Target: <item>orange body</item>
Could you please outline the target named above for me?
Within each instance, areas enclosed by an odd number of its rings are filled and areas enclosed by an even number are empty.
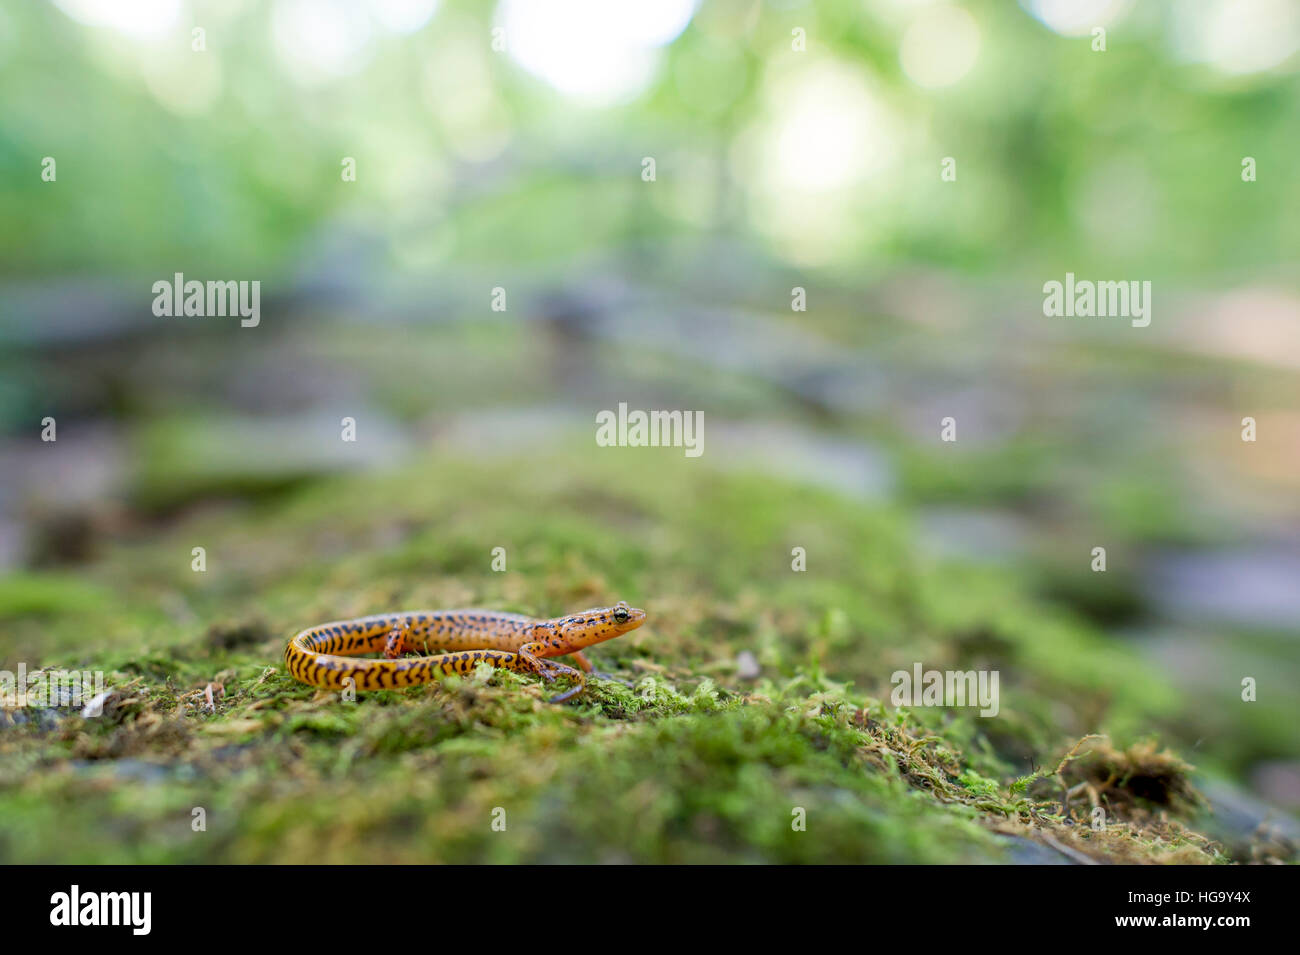
[[[292,638],[284,652],[288,671],[301,682],[326,688],[366,690],[393,689],[431,682],[442,674],[470,674],[481,663],[517,671],[537,673],[549,682],[559,675],[571,676],[579,685],[551,700],[558,703],[582,691],[591,665],[581,653],[582,648],[614,638],[640,626],[646,618],[645,612],[621,602],[612,607],[593,609],[569,616],[545,619],[475,609],[407,612],[378,615],[328,623],[306,629]],[[547,659],[571,654],[581,670]],[[387,659],[357,659],[358,655],[381,651]],[[407,653],[425,654],[401,659]]]

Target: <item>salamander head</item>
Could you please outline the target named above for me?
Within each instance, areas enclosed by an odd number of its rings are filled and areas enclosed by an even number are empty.
[[[595,608],[551,621],[566,642],[579,647],[587,646],[614,638],[639,627],[646,620],[646,613],[642,610],[630,607],[626,602],[621,601],[612,607]]]

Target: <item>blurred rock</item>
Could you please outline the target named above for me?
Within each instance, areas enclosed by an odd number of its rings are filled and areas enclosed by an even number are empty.
[[[1268,801],[1292,810],[1300,808],[1300,762],[1279,760],[1260,764],[1251,772],[1251,780],[1257,791]]]
[[[1150,571],[1151,597],[1170,618],[1201,621],[1207,618],[1231,623],[1288,630],[1300,638],[1300,550],[1293,545],[1278,544],[1201,552],[1168,553],[1155,558]]]

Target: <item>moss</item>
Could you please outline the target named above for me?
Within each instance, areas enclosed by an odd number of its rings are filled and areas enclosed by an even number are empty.
[[[87,583],[73,574],[51,571],[18,573],[0,577],[0,620],[73,614],[79,611],[89,611],[101,605],[110,596],[104,589]]]
[[[1141,740],[1120,751],[1105,741],[1093,747],[1087,757],[1074,762],[1070,768],[1070,777],[1079,781],[1097,802],[1103,802],[1117,810],[1131,813],[1136,809],[1145,808],[1166,809],[1185,818],[1205,806],[1204,800],[1191,783],[1192,767],[1167,749],[1161,750],[1155,740]]]
[[[0,720],[0,855],[11,862],[425,861],[876,862],[1002,861],[1010,834],[1085,857],[1148,862],[1223,860],[1223,853],[1177,820],[1193,795],[1177,757],[1143,748],[1142,734],[1174,726],[1185,702],[1132,653],[1026,592],[1011,575],[918,559],[900,515],[813,492],[756,479],[607,458],[592,459],[577,484],[538,457],[523,470],[432,458],[388,474],[325,479],[218,511],[179,512],[146,541],[107,541],[70,590],[82,599],[10,600],[6,658],[103,670],[113,690],[98,720],[56,710],[46,719]],[[547,705],[548,689],[532,676],[493,671],[350,701],[294,682],[280,667],[285,639],[305,624],[399,607],[482,605],[545,615],[620,598],[648,608],[648,626],[593,650],[593,660],[618,680],[597,680],[571,705]],[[1003,711],[991,721],[960,711],[890,707],[890,674],[921,659],[927,667],[999,668]],[[1088,812],[1085,782],[1112,816],[1107,829],[1093,831]],[[1116,748],[1086,747],[1057,767],[1083,734],[1109,732]],[[791,573],[789,548],[809,547],[809,572]],[[490,571],[491,547],[508,548],[508,572]],[[190,548],[207,548],[208,572],[191,571]],[[744,650],[759,662],[758,676],[737,660]]]

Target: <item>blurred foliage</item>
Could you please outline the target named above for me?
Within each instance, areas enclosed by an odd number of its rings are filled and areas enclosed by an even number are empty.
[[[963,4],[978,25],[979,49],[972,71],[954,86],[928,91],[911,82],[899,66],[899,42],[916,11],[891,1],[765,4],[750,0],[710,0],[669,48],[650,86],[632,101],[604,110],[578,107],[490,46],[494,6],[469,0],[446,0],[426,26],[408,37],[375,31],[363,70],[314,85],[298,82],[272,36],[277,4],[195,2],[166,33],[142,39],[74,22],[50,2],[9,5],[0,23],[0,216],[14,227],[0,233],[0,269],[9,274],[211,272],[285,276],[308,238],[324,223],[385,224],[388,255],[412,268],[432,262],[557,260],[635,240],[718,230],[744,234],[756,223],[779,252],[808,253],[763,225],[804,199],[771,196],[764,186],[772,131],[788,120],[779,93],[808,84],[834,100],[860,81],[885,121],[874,130],[896,159],[860,186],[806,199],[805,218],[845,232],[822,262],[837,269],[929,260],[972,271],[1056,269],[1063,260],[1080,273],[1167,275],[1285,266],[1300,259],[1299,180],[1289,174],[1300,88],[1293,69],[1233,75],[1176,55],[1177,36],[1206,27],[1209,7],[1172,1],[1135,4],[1109,28],[1107,51],[1093,52],[1090,37],[1059,36],[1015,4],[988,0]],[[642,188],[640,160],[657,156],[660,173],[652,191]],[[958,157],[958,184],[939,182],[939,160]],[[43,156],[58,159],[58,186],[39,181]],[[190,51],[190,23],[207,28],[207,51]],[[1241,158],[1258,160],[1259,183],[1240,182]],[[339,180],[344,155],[358,160],[357,182]],[[807,30],[808,52],[790,51],[793,27]]]

